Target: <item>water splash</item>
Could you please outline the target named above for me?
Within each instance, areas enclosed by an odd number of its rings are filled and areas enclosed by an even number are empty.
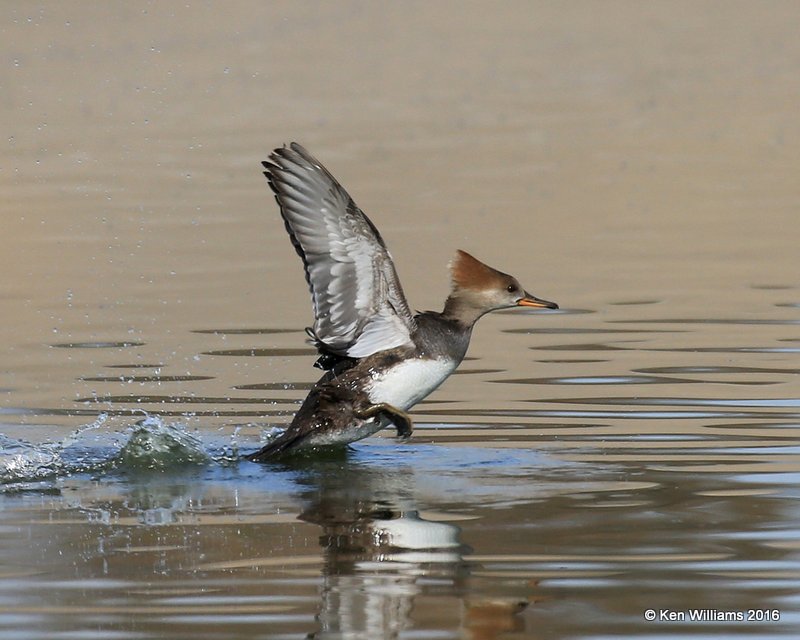
[[[209,463],[212,457],[206,452],[200,439],[186,430],[184,426],[178,423],[171,424],[165,423],[157,416],[148,416],[135,426],[129,439],[114,460],[116,466],[133,469],[145,469],[162,470],[184,465],[197,465]]]
[[[51,444],[35,445],[10,438],[0,433],[0,484],[7,484],[24,481],[31,482],[58,474],[61,467],[61,462],[57,447]]]
[[[92,423],[84,425],[60,441],[37,444],[11,438],[0,434],[0,487],[6,490],[65,477],[75,474],[133,470],[164,470],[189,465],[203,465],[217,459],[209,453],[201,440],[180,423],[165,423],[161,418],[147,415],[134,425],[119,431],[96,431],[107,423],[107,415],[101,415]],[[223,460],[238,452],[223,450]]]
[[[0,486],[15,483],[34,482],[60,475],[89,470],[97,461],[87,457],[86,452],[79,444],[83,435],[104,425],[108,417],[101,413],[94,422],[84,425],[66,437],[61,442],[34,444],[21,440],[17,440],[0,434]]]

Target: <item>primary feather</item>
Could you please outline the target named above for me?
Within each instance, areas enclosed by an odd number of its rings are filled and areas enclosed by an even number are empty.
[[[415,321],[404,295],[390,255],[377,229],[332,175],[298,143],[293,143],[288,147],[276,149],[264,164],[265,174],[274,193],[289,235],[304,264],[306,277],[311,292],[315,319],[311,333],[322,351],[344,357],[363,358],[379,351],[410,343]]]

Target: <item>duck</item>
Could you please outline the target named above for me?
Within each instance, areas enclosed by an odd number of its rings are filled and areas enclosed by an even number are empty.
[[[303,264],[313,306],[314,323],[305,330],[318,355],[315,365],[324,371],[285,430],[246,458],[259,463],[293,454],[346,446],[391,426],[402,440],[411,437],[414,423],[408,411],[440,386],[465,358],[475,322],[491,311],[518,307],[555,310],[559,305],[528,293],[515,277],[489,266],[463,250],[457,250],[449,265],[451,288],[441,311],[411,312],[391,255],[378,229],[325,166],[296,141],[275,149],[262,164],[290,239]]]

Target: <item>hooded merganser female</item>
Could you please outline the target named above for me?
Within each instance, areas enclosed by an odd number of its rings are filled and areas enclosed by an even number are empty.
[[[450,264],[452,288],[442,312],[411,313],[388,250],[379,232],[330,172],[298,143],[274,150],[263,166],[294,248],[302,259],[313,302],[315,324],[306,330],[320,354],[315,366],[327,370],[308,395],[286,431],[247,458],[258,462],[302,449],[347,444],[366,437],[392,424],[400,437],[409,437],[413,423],[406,411],[434,391],[464,359],[475,322],[489,311],[517,306],[556,309],[558,305],[528,294],[514,277],[489,267],[464,251],[459,250]]]

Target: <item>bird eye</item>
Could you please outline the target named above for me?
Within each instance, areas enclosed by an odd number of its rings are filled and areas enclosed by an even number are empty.
[[[507,287],[507,291],[510,293],[512,293],[516,291],[516,286],[513,284],[509,284]]]

